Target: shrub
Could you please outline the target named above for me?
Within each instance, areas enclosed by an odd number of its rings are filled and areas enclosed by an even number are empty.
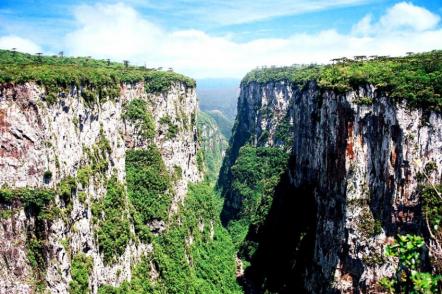
[[[116,177],[114,176],[109,179],[107,186],[106,196],[100,201],[93,204],[92,211],[93,215],[97,218],[97,234],[99,250],[103,255],[104,264],[110,264],[123,254],[130,239],[130,224],[128,216],[127,198],[122,184],[118,182]]]
[[[70,273],[71,273],[72,280],[69,284],[69,293],[76,294],[85,294],[90,293],[89,288],[89,277],[92,269],[93,263],[91,256],[87,256],[83,253],[77,253],[72,260],[71,265]]]
[[[92,168],[88,165],[81,167],[77,172],[77,178],[79,183],[84,187],[86,187],[89,183],[90,178],[92,175]]]
[[[167,116],[163,116],[160,120],[160,123],[167,126],[167,139],[171,139],[175,138],[178,132],[178,126],[172,122],[172,120],[170,116],[166,115]]]
[[[142,223],[146,224],[153,220],[167,220],[168,212],[172,200],[171,187],[171,178],[162,159],[160,152],[153,143],[145,149],[137,150],[129,150],[126,154],[126,164],[127,186],[129,198],[134,208],[140,215]]]
[[[126,104],[123,113],[123,118],[128,121],[134,124],[137,129],[139,135],[146,139],[153,139],[155,135],[155,127],[154,120],[151,114],[147,108],[147,103],[143,100],[139,99],[135,99]]]
[[[380,281],[380,285],[384,287],[389,291],[395,293],[436,293],[438,290],[438,285],[442,278],[440,275],[433,275],[430,273],[420,272],[425,246],[424,238],[414,235],[398,235],[395,243],[386,247],[386,255],[389,256],[398,257],[399,263],[395,277],[389,278],[384,278]]]

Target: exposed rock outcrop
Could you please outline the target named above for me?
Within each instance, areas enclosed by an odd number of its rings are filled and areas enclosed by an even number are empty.
[[[71,192],[71,202],[67,203],[60,194],[56,193],[54,206],[63,212],[61,216],[48,220],[41,221],[34,209],[27,209],[19,200],[1,205],[2,216],[0,220],[0,293],[31,293],[35,289],[36,273],[29,259],[29,238],[35,235],[43,236],[43,259],[46,264],[46,271],[40,279],[51,293],[67,293],[71,279],[71,258],[80,251],[92,259],[92,269],[90,273],[90,290],[96,294],[99,284],[117,285],[131,278],[131,267],[153,249],[150,244],[131,240],[120,257],[113,264],[105,264],[98,246],[91,208],[92,202],[106,195],[106,182],[115,175],[119,182],[125,183],[125,158],[127,150],[145,148],[147,141],[137,133],[137,127],[123,119],[124,105],[135,99],[145,100],[156,125],[154,141],[170,174],[178,170],[182,172],[174,182],[172,203],[169,213],[175,213],[187,192],[187,184],[202,179],[198,169],[196,157],[198,147],[196,126],[197,102],[194,88],[177,81],[166,91],[159,93],[146,92],[143,82],[121,84],[119,98],[89,105],[78,94],[81,89],[73,87],[61,94],[57,102],[51,106],[46,102],[44,88],[32,82],[14,85],[3,85],[0,90],[0,186],[15,189],[25,187],[32,189],[54,189],[66,178],[78,176],[80,169],[91,160],[90,152],[100,152],[104,165],[100,174],[91,174],[88,185],[79,184]],[[173,137],[167,133],[171,125],[174,129]],[[105,145],[106,150],[99,150],[100,142]],[[169,126],[160,121],[166,116]],[[135,228],[131,225],[132,235]]]
[[[258,246],[250,268],[246,270],[245,287],[252,293],[261,293],[265,288],[271,292],[292,293],[297,289],[316,293],[347,293],[380,291],[377,282],[381,277],[394,275],[397,260],[384,257],[384,248],[397,233],[423,233],[425,224],[420,210],[421,200],[417,191],[418,179],[427,164],[432,164],[435,168],[429,176],[431,181],[440,182],[442,170],[442,114],[434,112],[408,108],[406,104],[394,102],[382,92],[369,85],[361,86],[355,90],[341,94],[319,88],[314,80],[302,87],[287,81],[260,83],[251,81],[242,85],[238,106],[237,120],[218,184],[223,190],[226,198],[222,215],[224,223],[237,218],[243,203],[230,192],[231,167],[237,158],[240,148],[246,144],[284,148],[291,155],[287,170],[276,188],[272,205],[263,227],[253,236],[249,235]],[[360,103],[361,97],[372,102],[365,106]]]

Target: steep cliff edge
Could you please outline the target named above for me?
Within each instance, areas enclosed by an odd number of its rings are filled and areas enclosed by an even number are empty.
[[[168,257],[168,253],[160,255],[157,237],[179,227],[180,218],[188,217],[195,228],[202,225],[201,234],[218,236],[208,218],[193,219],[191,215],[183,216],[189,184],[203,179],[197,163],[198,137],[196,125],[197,105],[194,81],[176,73],[136,68],[84,58],[41,57],[2,51],[0,66],[0,255],[0,293],[29,293],[46,289],[52,293],[96,293],[109,286],[125,285],[126,289],[141,293],[147,289],[129,287],[162,287],[165,264],[158,259]],[[198,195],[191,197],[189,206],[199,199]],[[194,229],[189,225],[185,233]]]
[[[229,148],[217,183],[225,198],[222,219],[236,241],[239,256],[247,267],[241,281],[247,293],[292,293],[299,291],[321,293],[388,292],[378,284],[383,277],[394,278],[399,259],[384,254],[385,248],[392,244],[397,234],[414,234],[424,236],[428,250],[420,260],[426,271],[440,272],[441,255],[437,243],[441,241],[440,227],[436,217],[429,225],[428,218],[440,214],[440,203],[437,197],[431,208],[422,195],[427,186],[437,191],[442,177],[442,126],[440,80],[442,69],[441,51],[395,59],[383,57],[360,61],[340,60],[337,65],[264,69],[252,71],[243,79],[238,105],[238,114]],[[429,215],[429,209],[437,212]]]

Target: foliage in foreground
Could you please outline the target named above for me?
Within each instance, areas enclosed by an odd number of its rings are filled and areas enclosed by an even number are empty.
[[[380,284],[391,293],[437,293],[440,288],[440,283],[442,276],[438,275],[434,275],[428,272],[421,272],[424,251],[426,246],[423,237],[412,235],[398,235],[395,243],[386,247],[386,256],[398,257],[399,263],[395,276],[381,279]]]

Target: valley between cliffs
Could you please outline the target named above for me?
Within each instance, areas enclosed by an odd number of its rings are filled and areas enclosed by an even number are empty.
[[[243,78],[237,106],[237,115],[229,142],[225,130],[210,113],[199,112],[194,80],[174,72],[142,68],[86,58],[42,57],[0,50],[0,293],[367,293],[433,293],[441,290],[442,250],[442,200],[441,196],[442,166],[442,53],[437,51],[395,58],[373,57],[355,60],[337,60],[337,64],[264,68],[251,71]]]

